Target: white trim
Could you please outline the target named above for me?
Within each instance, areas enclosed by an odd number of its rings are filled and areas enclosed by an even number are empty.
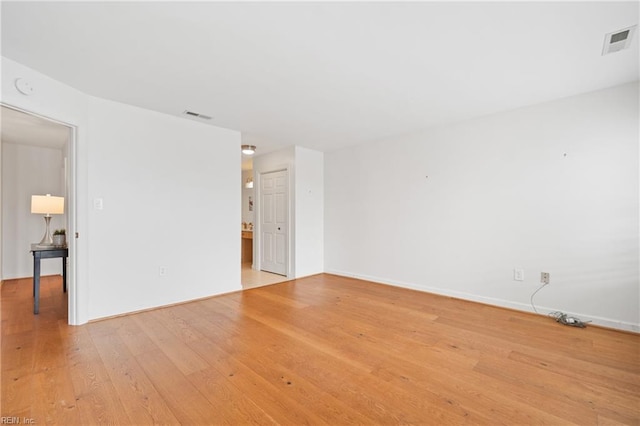
[[[67,177],[69,181],[68,218],[68,226],[69,232],[67,237],[67,243],[69,250],[69,265],[67,273],[68,309],[68,324],[73,325],[81,324],[78,317],[78,309],[79,303],[78,299],[77,276],[77,243],[76,239],[77,225],[77,131],[77,126],[69,126],[71,131],[70,138],[68,144],[68,160],[69,168],[67,172]]]
[[[364,280],[383,284],[425,292],[496,306],[508,308],[520,311],[535,313],[530,304],[509,301],[471,294],[469,293],[429,286],[419,286],[417,284],[385,279],[377,277],[334,270],[327,270],[325,273]],[[592,324],[614,329],[632,332],[636,333],[640,333],[640,324],[628,323],[585,314],[571,312],[570,315],[575,316],[584,321],[590,321]],[[558,310],[542,306],[535,306],[540,314],[548,314]]]

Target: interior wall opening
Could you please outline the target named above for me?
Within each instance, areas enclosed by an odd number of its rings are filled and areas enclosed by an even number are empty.
[[[69,323],[75,312],[75,282],[74,241],[75,231],[74,148],[75,129],[71,126],[2,104],[1,109],[2,123],[0,141],[2,152],[0,164],[1,188],[1,225],[0,277],[4,284],[13,281],[21,288],[26,287],[31,291],[33,286],[34,268],[33,245],[42,240],[46,225],[43,214],[32,213],[32,196],[49,194],[64,198],[64,213],[51,215],[49,228],[51,233],[64,231],[69,258],[41,259],[39,277],[47,282],[56,281],[55,287],[63,296],[57,295],[55,306],[47,306],[46,292],[41,292],[39,300],[39,311],[50,309],[64,310],[61,314]],[[66,295],[62,283],[63,262],[66,267]],[[56,242],[60,243],[59,236]]]
[[[252,156],[242,155],[241,176],[241,182],[240,182],[242,194],[241,198],[242,206],[241,210],[242,214],[241,223],[241,280],[242,288],[246,289],[283,282],[287,280],[286,276],[275,274],[257,269],[254,264],[254,256],[260,251],[256,249],[255,244],[259,242],[259,238],[255,235],[254,230],[256,229],[255,222],[256,217],[254,209],[256,205],[255,200],[259,193],[259,188],[255,187],[255,182]]]

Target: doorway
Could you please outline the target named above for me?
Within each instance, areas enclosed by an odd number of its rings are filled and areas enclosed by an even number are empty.
[[[258,186],[254,186],[254,178],[253,157],[243,155],[242,159],[241,176],[241,189],[242,211],[241,226],[241,285],[244,290],[282,282],[287,280],[286,276],[260,270],[257,260],[253,255],[260,252],[253,244],[259,244],[261,238],[255,238],[254,232],[258,232],[256,221],[259,215],[257,215],[255,209],[258,205],[256,198],[259,194]]]
[[[13,107],[1,104],[2,121],[1,140],[2,156],[0,164],[0,174],[3,180],[0,195],[2,213],[0,217],[0,280],[31,278],[33,274],[33,258],[30,252],[30,245],[39,241],[46,227],[41,215],[31,214],[30,201],[32,195],[50,194],[65,197],[64,215],[55,215],[51,220],[51,232],[55,229],[65,229],[69,251],[67,274],[68,307],[65,316],[68,323],[73,323],[76,311],[75,258],[75,198],[75,127]],[[62,266],[57,258],[42,263],[41,276],[61,274]]]

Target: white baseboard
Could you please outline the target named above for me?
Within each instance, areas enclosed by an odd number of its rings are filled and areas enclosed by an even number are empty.
[[[508,308],[521,311],[535,313],[533,309],[529,304],[500,299],[481,296],[469,293],[441,288],[426,286],[420,286],[413,283],[408,283],[394,280],[390,280],[377,277],[334,270],[327,270],[326,273],[359,279],[404,288],[436,294],[496,306]],[[580,318],[583,321],[588,321],[592,324],[600,326],[629,332],[640,333],[640,324],[628,323],[606,318],[599,317],[577,312],[564,312],[570,315]],[[538,313],[546,315],[561,310],[542,306],[536,306]]]

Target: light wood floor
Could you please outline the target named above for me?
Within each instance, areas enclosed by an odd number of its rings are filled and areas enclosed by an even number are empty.
[[[243,289],[249,289],[286,281],[289,279],[285,276],[252,269],[251,263],[243,263],[241,271],[241,283]]]
[[[126,425],[165,424],[203,425],[208,424],[431,424],[551,424],[555,425],[640,424],[640,336],[593,327],[578,329],[560,325],[547,318],[330,275],[320,275],[75,327],[66,325],[66,303],[58,279],[44,279],[40,315],[33,316],[30,281],[8,281],[2,285],[2,378],[1,415],[32,418],[38,424]]]

